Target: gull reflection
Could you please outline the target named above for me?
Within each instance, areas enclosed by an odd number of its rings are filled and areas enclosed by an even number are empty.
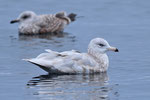
[[[19,40],[22,41],[27,41],[35,39],[42,39],[51,40],[56,37],[59,38],[65,38],[63,37],[68,38],[75,38],[75,36],[71,36],[70,33],[64,32],[55,34],[50,34],[46,33],[48,34],[43,34],[31,35],[27,35],[19,34]]]
[[[76,37],[69,33],[65,33],[64,31],[64,33],[52,35],[53,34],[48,34],[32,35],[20,35],[19,34],[18,39],[16,37],[12,36],[10,36],[11,42],[12,40],[12,45],[17,45],[15,44],[19,45],[20,48],[26,51],[29,51],[32,52],[30,51],[37,52],[33,50],[37,50],[38,47],[38,49],[40,48],[45,49],[43,48],[49,49],[47,48],[56,49],[54,48],[58,49],[58,47],[62,47],[67,48],[71,47],[76,41]]]
[[[27,83],[27,87],[31,89],[31,90],[35,89],[34,90],[32,93],[40,98],[40,100],[79,100],[108,100],[112,98],[114,98],[113,99],[118,97],[118,92],[115,88],[118,86],[116,85],[109,85],[108,81],[109,79],[107,73],[99,73],[101,74],[91,75],[42,75],[35,77],[34,77]],[[110,95],[112,96],[109,96]]]

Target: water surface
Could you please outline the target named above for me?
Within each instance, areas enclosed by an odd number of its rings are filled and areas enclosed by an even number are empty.
[[[45,1],[37,0],[24,1],[14,0],[1,0],[0,7],[0,14],[1,12],[0,21],[0,55],[0,65],[1,63],[0,71],[0,75],[1,79],[0,84],[0,95],[1,99],[6,100],[75,100],[148,100],[150,97],[150,66],[150,53],[149,55],[150,45],[149,47],[150,41],[149,36],[150,30],[150,0],[123,0],[76,0],[73,1],[69,0],[43,0]],[[30,58],[35,57],[46,49],[50,49],[58,51],[70,50],[74,49],[78,50],[82,52],[86,52],[89,41],[96,37],[101,37],[107,39],[111,46],[116,46],[120,51],[119,53],[109,52],[110,64],[108,72],[104,74],[96,75],[73,75],[53,76],[47,75],[47,73],[36,66],[23,61],[20,59],[26,58]],[[10,20],[15,19],[19,13],[26,10],[30,10],[34,11],[38,14],[49,13],[54,13],[60,11],[66,11],[70,13],[72,12],[76,13],[80,16],[84,16],[83,18],[79,18],[65,29],[65,34],[58,36],[43,36],[45,35],[37,36],[19,36],[17,30],[18,24],[9,24]]]

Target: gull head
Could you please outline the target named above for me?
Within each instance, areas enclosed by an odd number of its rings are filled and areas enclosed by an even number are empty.
[[[111,51],[118,52],[120,51],[115,47],[110,46],[109,44],[105,39],[101,38],[95,38],[91,40],[88,47],[88,52],[93,54],[94,53],[98,54],[96,53],[101,54],[103,54],[107,52],[107,51]]]
[[[21,13],[17,19],[13,20],[10,22],[11,24],[19,22],[19,23],[28,21],[33,20],[36,16],[36,14],[34,12],[30,11],[25,11]]]

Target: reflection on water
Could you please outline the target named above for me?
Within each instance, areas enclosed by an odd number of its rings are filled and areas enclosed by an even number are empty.
[[[118,96],[118,91],[115,89],[117,85],[113,86],[109,85],[108,80],[109,79],[107,75],[107,73],[99,73],[101,74],[93,75],[63,75],[59,76],[55,75],[42,75],[35,77],[32,78],[27,84],[28,88],[33,89],[33,93],[32,94],[38,97],[42,100],[80,100],[84,99],[85,100],[107,100],[111,98],[117,98]],[[110,94],[111,96],[111,97],[109,96]]]
[[[69,34],[71,33],[62,32],[64,33],[54,34],[43,34],[31,35],[27,35],[19,34],[19,40],[24,40],[25,41],[35,39],[44,39],[51,40],[55,37],[60,38],[68,38],[75,39],[75,36],[70,36]],[[73,41],[75,41],[74,39]]]
[[[30,35],[18,35],[18,38],[13,36],[9,36],[9,38],[10,38],[13,45],[15,45],[17,44],[15,43],[19,43],[16,45],[19,45],[20,45],[20,47],[24,49],[29,49],[27,50],[31,49],[40,48],[43,50],[45,48],[51,48],[49,49],[53,48],[56,49],[54,48],[61,47],[68,48],[67,46],[73,45],[74,42],[76,42],[76,37],[70,33],[69,33],[63,32],[65,33],[57,34],[46,34]],[[31,48],[28,48],[29,47]]]

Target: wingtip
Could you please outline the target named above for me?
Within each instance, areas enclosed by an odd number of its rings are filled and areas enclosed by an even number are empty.
[[[76,18],[77,14],[73,13],[70,13],[68,16],[72,22],[76,20]]]
[[[47,52],[51,52],[53,50],[47,49],[44,50]]]
[[[30,59],[23,59],[21,60],[28,61],[29,63]]]

